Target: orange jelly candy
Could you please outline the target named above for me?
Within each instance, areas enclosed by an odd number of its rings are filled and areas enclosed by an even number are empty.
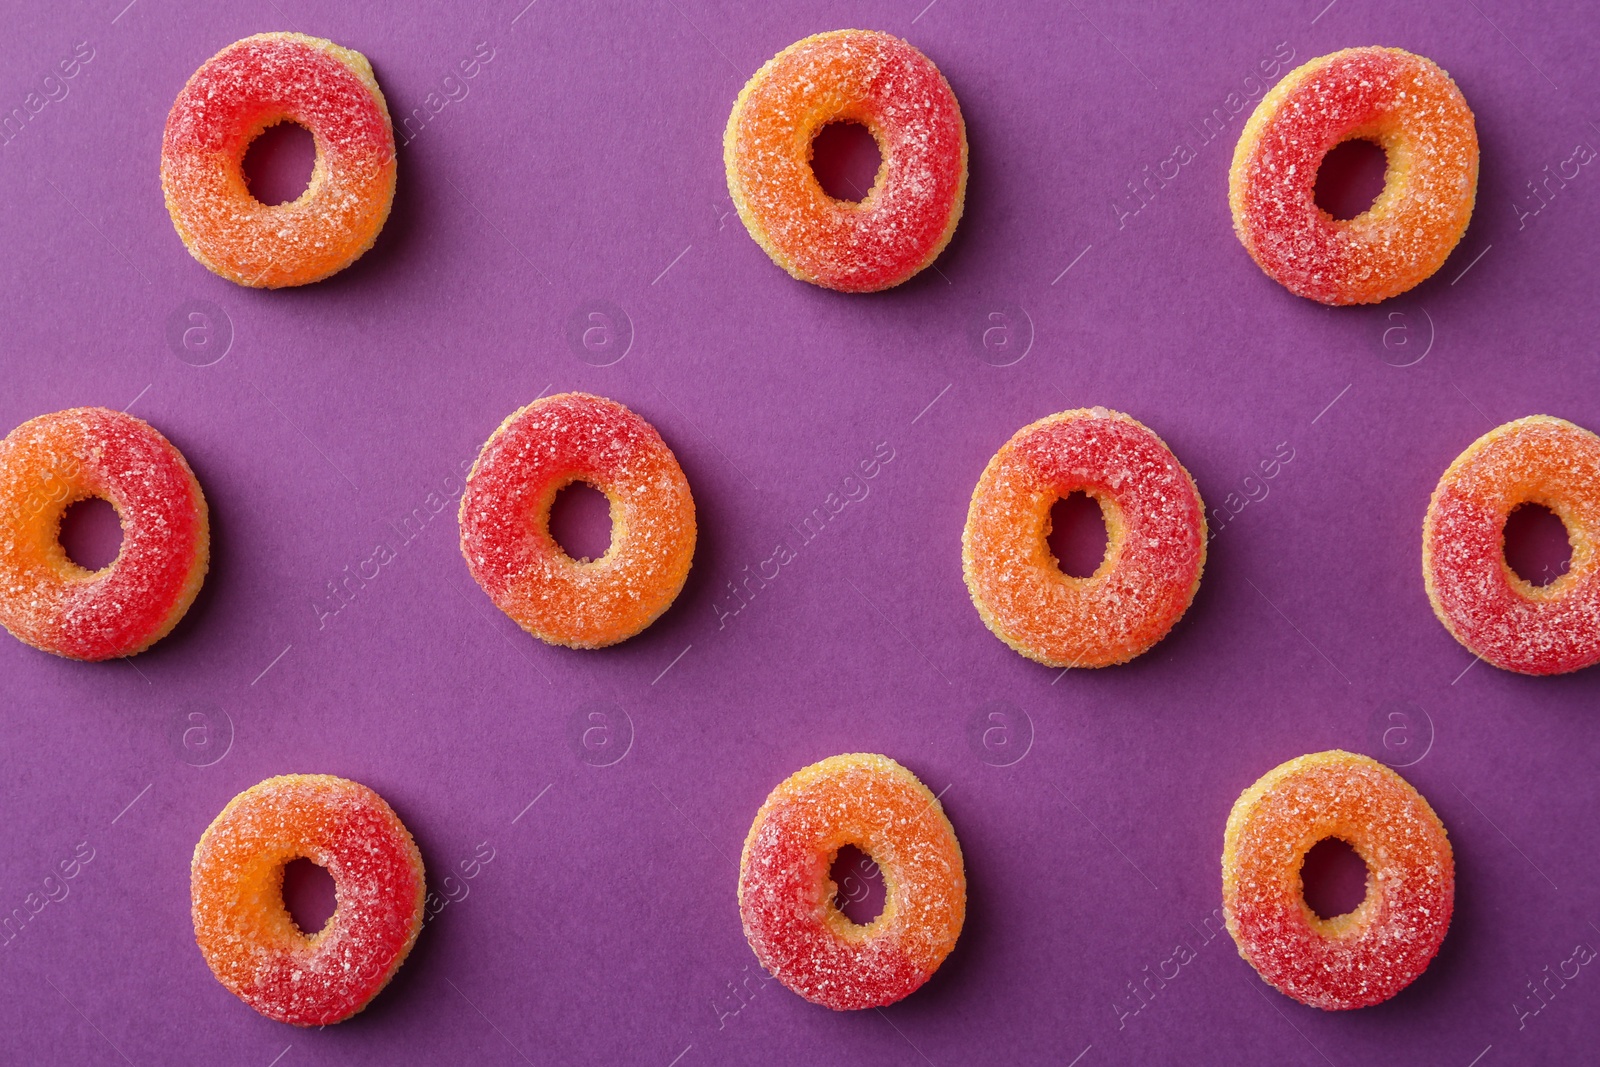
[[[1450,924],[1455,890],[1453,854],[1445,829],[1425,799],[1396,772],[1365,756],[1335,750],[1298,757],[1268,772],[1237,799],[1227,822],[1222,860],[1224,915],[1241,956],[1271,985],[1302,1003],[1328,1010],[1361,1008],[1388,1000],[1417,978],[1437,953]],[[1353,912],[1321,919],[1305,902],[1300,870],[1306,854],[1318,842],[1332,836],[1350,845],[1368,865],[1367,896]]]
[[[840,1011],[893,1004],[923,986],[953,949],[965,919],[966,885],[961,848],[937,798],[904,767],[882,755],[848,754],[829,758],[795,773],[774,789],[756,815],[741,856],[738,896],[745,935],[762,966],[792,990],[813,1002]],[[856,925],[838,909],[830,869],[841,847],[852,844],[872,857],[882,872],[886,894],[883,912],[868,925]]]
[[[382,798],[362,784],[327,775],[288,775],[265,780],[235,797],[208,827],[195,848],[191,873],[192,918],[198,947],[219,982],[262,1015],[301,1027],[338,1023],[362,1010],[396,973],[412,947],[422,926],[425,889],[423,862],[409,831]],[[322,931],[302,932],[286,910],[282,890],[285,865],[302,857],[328,869],[334,880],[338,906]]]
[[[751,78],[736,100],[724,134],[724,158],[730,195],[750,234],[778,265],[800,280],[846,292],[871,292],[899,285],[933,262],[950,240],[962,211],[967,175],[967,139],[959,105],[948,83],[930,60],[904,40],[876,31],[842,30],[810,36],[781,51]],[[825,124],[852,121],[867,126],[877,141],[882,161],[873,187],[859,203],[832,199],[822,188],[811,167],[813,139]]]
[[[25,643],[64,657],[91,661],[137,654],[169,633],[193,603],[209,567],[209,521],[207,504],[195,476],[180,452],[151,426],[136,417],[105,408],[77,408],[37,417],[16,428],[0,444],[0,581],[0,623]],[[111,502],[121,518],[122,542],[117,556],[107,567],[92,573],[69,559],[58,538],[62,515],[71,504],[94,496]]]
[[[1262,99],[1241,133],[1230,171],[1229,197],[1236,234],[1260,268],[1295,294],[1330,305],[1376,303],[1405,292],[1434,274],[1464,235],[1474,207],[1479,169],[1479,150],[1473,115],[1455,82],[1432,61],[1396,48],[1361,47],[1319,57],[1290,72]],[[1339,143],[1354,139],[1374,141],[1389,157],[1385,187],[1370,208],[1351,220],[1337,221],[1314,202],[1315,182],[1324,156]]]
[[[391,210],[397,168],[391,118],[368,61],[361,54],[319,38],[293,33],[264,33],[231,44],[200,66],[179,94],[168,116],[162,147],[161,180],[167,207],[177,232],[193,256],[214,273],[244,286],[273,288],[301,285],[321,280],[349,266],[373,245]],[[296,201],[266,206],[251,195],[240,167],[249,144],[266,128],[286,120],[307,127],[316,142],[316,160],[308,188]]]

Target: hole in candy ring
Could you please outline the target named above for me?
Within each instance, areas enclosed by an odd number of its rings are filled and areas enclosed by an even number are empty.
[[[1316,176],[1314,198],[1316,205],[1337,220],[1346,221],[1365,213],[1383,192],[1387,176],[1388,158],[1385,149],[1373,141],[1354,137],[1337,145],[1326,154]]]
[[[286,119],[264,129],[248,146],[241,162],[241,169],[251,196],[264,205],[274,206],[296,201],[309,187],[316,161],[315,138],[308,129],[291,120]]]
[[[1546,506],[1530,502],[1515,507],[1507,518],[1504,528],[1504,554],[1507,564],[1519,577],[1535,586],[1547,585],[1567,572],[1570,567],[1572,548],[1569,532],[1560,517]]]
[[[1075,491],[1057,500],[1050,510],[1050,525],[1046,541],[1062,572],[1072,577],[1085,578],[1092,576],[1105,559],[1109,538],[1102,507],[1098,500],[1081,491]]]
[[[122,538],[121,518],[113,504],[103,498],[91,497],[76,502],[66,508],[61,517],[58,538],[68,558],[80,567],[92,572],[108,567],[119,555]]]
[[[816,134],[812,143],[812,169],[825,193],[834,200],[858,203],[866,199],[876,182],[882,161],[881,151],[876,139],[866,126],[857,122],[845,120],[826,123]]]
[[[881,869],[871,857],[852,844],[839,848],[830,870],[830,875],[837,888],[834,904],[845,917],[858,926],[868,925],[882,913],[886,900],[886,889]]]
[[[549,523],[551,536],[568,556],[581,563],[600,559],[609,550],[612,535],[610,499],[597,488],[579,479],[559,490],[551,504]]]
[[[1367,893],[1368,866],[1352,846],[1339,838],[1329,837],[1320,841],[1307,852],[1301,870],[1302,891],[1308,907],[1321,919],[1327,920],[1352,912],[1361,905]]]
[[[285,865],[282,890],[285,907],[297,927],[309,937],[324,929],[337,907],[337,893],[332,875],[323,867],[309,859],[299,858]]]

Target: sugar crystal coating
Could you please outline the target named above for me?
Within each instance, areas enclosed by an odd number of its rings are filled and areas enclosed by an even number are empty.
[[[911,772],[885,756],[859,753],[835,756],[800,770],[775,788],[755,816],[741,856],[738,896],[745,937],[764,968],[795,992],[813,1002],[839,1011],[893,1004],[923,985],[953,949],[965,919],[966,883],[960,846],[937,798]],[[871,857],[882,872],[886,892],[884,911],[868,925],[856,925],[837,908],[830,869],[839,849],[852,844]]]
[[[1358,1009],[1388,1000],[1416,979],[1436,954],[1451,922],[1455,887],[1453,854],[1445,829],[1425,799],[1397,773],[1366,756],[1335,750],[1298,757],[1270,771],[1242,794],[1229,814],[1222,858],[1224,915],[1241,956],[1272,986],[1303,1003],[1327,1010]],[[1352,912],[1326,920],[1318,917],[1305,902],[1300,873],[1306,853],[1317,843],[1331,836],[1348,843],[1369,868],[1366,899]]]
[[[1125,414],[1094,407],[1051,415],[1019,430],[990,461],[974,489],[962,538],[964,576],[981,618],[995,634],[1025,656],[1053,667],[1101,667],[1131,660],[1158,642],[1186,611],[1198,587],[1207,551],[1204,506],[1189,474],[1155,433]],[[1105,559],[1092,575],[1083,579],[1064,574],[1048,545],[1053,503],[1078,490],[1100,502],[1108,536]]]
[[[565,393],[539,399],[509,416],[488,440],[470,472],[459,510],[461,549],[474,578],[499,608],[539,639],[579,649],[612,645],[643,630],[671,605],[688,576],[696,539],[694,505],[689,486],[672,451],[648,422],[619,403],[589,394]],[[549,534],[550,507],[559,490],[581,479],[609,497],[612,523],[611,546],[598,561],[574,561]]]
[[[410,951],[421,929],[425,891],[423,861],[408,830],[382,798],[363,785],[333,776],[296,774],[267,779],[234,797],[195,845],[191,874],[192,915],[197,943],[209,967],[224,986],[266,1017],[304,1027],[338,1023],[360,1011],[388,983]],[[283,903],[282,886],[285,865],[302,857],[326,868],[334,879],[338,905],[323,930],[309,934],[298,929]]]
[[[896,37],[875,31],[843,30],[811,36],[784,49],[751,78],[735,102],[724,136],[724,153],[730,196],[750,233],[776,263],[796,278],[845,292],[871,292],[899,285],[931,263],[949,241],[962,211],[967,173],[967,141],[958,102],[941,73],[920,51]],[[859,122],[873,132],[883,157],[875,184],[861,203],[835,201],[823,190],[811,168],[813,138],[825,124],[842,121]]]
[[[1600,437],[1563,419],[1540,415],[1519,419],[1496,428],[1474,442],[1446,470],[1432,496],[1423,526],[1423,567],[1425,586],[1437,617],[1464,647],[1499,668],[1539,676],[1573,671],[1600,662],[1600,564],[1595,537],[1600,530]],[[1512,510],[1527,503],[1545,505],[1564,521],[1572,549],[1569,570],[1542,587],[1531,584],[1512,571],[1504,557],[1504,527]]]
[[[1464,234],[1474,208],[1480,156],[1472,112],[1451,77],[1431,61],[1396,48],[1365,47],[1348,49],[1315,59],[1288,73],[1260,102],[1241,134],[1231,166],[1229,196],[1236,234],[1262,270],[1296,294],[1329,305],[1376,303],[1415,287],[1438,269]],[[1327,152],[1351,138],[1372,140],[1385,149],[1389,161],[1385,189],[1367,211],[1351,220],[1337,221],[1314,203],[1315,178]]]
[[[29,645],[69,658],[92,661],[137,654],[171,631],[196,597],[209,565],[209,516],[202,490],[181,453],[156,430],[136,417],[105,408],[76,408],[37,417],[16,428],[0,444],[0,624]],[[92,573],[69,559],[59,540],[61,517],[70,505],[95,496],[111,502],[121,518],[122,542],[115,561]]]
[[[397,170],[394,139],[386,104],[365,57],[326,40],[293,33],[265,33],[226,46],[197,70],[175,100],[165,127],[160,178],[174,227],[194,257],[215,273],[242,285],[273,288],[311,283],[344,269],[371,247],[389,214]],[[247,147],[264,129],[283,121],[294,121],[312,132],[316,145],[316,162],[307,191],[290,204],[266,205],[251,196],[240,167]]]

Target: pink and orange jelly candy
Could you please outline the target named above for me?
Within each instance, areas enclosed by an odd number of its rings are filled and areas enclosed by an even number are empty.
[[[1327,1010],[1361,1009],[1390,999],[1416,979],[1435,956],[1447,932],[1453,909],[1455,882],[1453,854],[1445,829],[1425,799],[1393,770],[1365,756],[1336,750],[1301,756],[1274,768],[1241,794],[1227,820],[1222,859],[1224,916],[1241,955],[1271,986],[1305,1004]],[[1365,862],[1368,869],[1366,898],[1352,912],[1329,918],[1319,917],[1305,902],[1301,872],[1306,853],[1322,839],[1344,840]]]
[[[1203,503],[1191,477],[1158,435],[1128,415],[1094,407],[1055,414],[1022,428],[990,460],[973,491],[962,539],[963,570],[971,599],[989,630],[1021,654],[1051,667],[1099,667],[1125,662],[1145,652],[1169,632],[1194,599],[1205,562],[1207,535]],[[1104,559],[1090,577],[1074,577],[1062,571],[1047,542],[1054,502],[1080,490],[1099,502],[1108,537]]]
[[[529,633],[549,643],[578,648],[596,648],[617,643],[642,631],[670,606],[687,580],[696,541],[695,509],[689,485],[671,449],[648,422],[618,402],[584,393],[564,393],[537,400],[509,416],[487,441],[469,475],[459,510],[461,549],[474,579],[496,605]],[[574,560],[549,533],[549,514],[556,494],[577,480],[589,484],[609,497],[612,525],[610,546],[598,560]]]
[[[243,286],[274,288],[301,285],[321,280],[349,266],[372,246],[390,213],[397,171],[393,130],[384,99],[366,57],[326,40],[296,33],[265,33],[239,40],[203,63],[179,93],[168,116],[162,147],[161,183],[174,227],[192,255],[210,270]],[[316,144],[316,160],[308,189],[293,202],[269,206],[252,197],[241,168],[248,145],[266,128],[287,120],[308,128]]]
[[[1229,198],[1236,233],[1250,255],[1265,272],[1295,294],[1329,305],[1376,303],[1405,292],[1435,273],[1464,235],[1474,207],[1479,169],[1479,149],[1473,115],[1455,82],[1432,61],[1396,48],[1360,47],[1321,56],[1293,70],[1261,100],[1241,134],[1230,170]],[[1388,166],[1385,188],[1367,211],[1349,220],[1336,220],[1315,203],[1315,184],[1324,156],[1339,143],[1352,139],[1374,141],[1387,152]]]
[[[1423,570],[1426,590],[1437,617],[1465,648],[1498,668],[1540,676],[1574,671],[1600,662],[1600,459],[1600,436],[1562,419],[1541,415],[1522,418],[1495,428],[1468,447],[1445,471],[1432,495],[1423,527]],[[1529,503],[1547,507],[1564,522],[1571,547],[1570,569],[1545,585],[1536,585],[1519,576],[1504,559],[1504,530],[1509,513]]]
[[[724,134],[724,158],[730,195],[750,234],[779,266],[801,280],[844,292],[871,292],[899,285],[932,263],[950,240],[962,211],[967,175],[967,139],[959,105],[945,78],[928,58],[903,40],[877,31],[843,30],[810,36],[786,48],[757,71],[738,96]],[[867,127],[877,141],[882,161],[874,184],[861,202],[835,200],[824,191],[811,167],[813,139],[825,124],[850,121]]]
[[[137,654],[168,634],[192,605],[207,572],[210,556],[209,512],[202,490],[183,455],[153,427],[136,417],[105,408],[76,408],[37,417],[14,429],[0,445],[0,623],[20,640],[42,650],[73,659],[94,661]],[[120,516],[123,540],[115,560],[93,573],[68,558],[59,538],[62,515],[70,505],[89,498],[109,500]]]
[[[738,896],[745,937],[764,968],[790,989],[813,1002],[837,1011],[889,1005],[911,994],[930,978],[954,947],[965,919],[966,883],[960,844],[938,800],[911,772],[885,756],[859,753],[835,756],[798,771],[774,789],[756,814],[741,855]],[[840,849],[851,844],[870,856],[882,872],[886,895],[882,913],[869,924],[856,925],[838,909],[830,869]]]
[[[361,1011],[394,976],[414,944],[422,925],[426,887],[421,856],[408,830],[381,796],[361,784],[332,776],[294,774],[267,779],[234,797],[206,830],[194,849],[191,872],[192,919],[198,947],[220,984],[267,1018],[300,1026],[319,1026],[340,1022]],[[327,869],[335,882],[336,909],[321,931],[301,931],[287,910],[281,889],[287,863],[305,858]]]

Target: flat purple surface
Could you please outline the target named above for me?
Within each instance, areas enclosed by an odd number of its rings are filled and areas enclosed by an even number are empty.
[[[75,849],[93,856],[0,946],[0,1060],[81,1063],[810,1063],[1479,1063],[1577,1062],[1600,1038],[1600,973],[1572,962],[1599,946],[1596,672],[1533,680],[1477,664],[1432,617],[1419,574],[1420,526],[1430,490],[1453,457],[1494,424],[1540,412],[1600,428],[1596,282],[1600,174],[1574,148],[1598,144],[1600,21],[1576,0],[1407,3],[1044,4],[950,0],[788,7],[674,0],[591,9],[559,0],[431,9],[97,2],[12,5],[0,43],[0,106],[37,109],[0,148],[4,378],[0,430],[69,405],[132,406],[190,458],[212,506],[214,566],[200,599],[174,635],[130,663],[74,664],[0,638],[6,712],[0,731],[0,912],[22,911]],[[1378,308],[1329,309],[1292,297],[1255,268],[1230,231],[1225,173],[1265,59],[1377,42],[1427,54],[1454,75],[1477,114],[1483,175],[1471,230],[1437,277]],[[766,57],[805,35],[850,24],[903,34],[942,67],[962,103],[972,147],[966,215],[936,269],[885,295],[846,297],[792,281],[746,235],[725,193],[720,134],[738,88]],[[1129,667],[1058,674],[1018,657],[983,628],[962,586],[958,544],[969,492],[987,460],[1017,427],[1053,411],[1096,403],[1135,414],[1172,445],[1220,522],[1194,608],[1165,641]],[[251,292],[213,277],[188,256],[166,216],[156,173],[163,120],[185,78],[226,43],[277,28],[323,35],[369,56],[397,119],[422,109],[401,158],[395,214],[367,258],[328,282],[299,290]],[[1334,746],[1400,762],[1449,827],[1459,867],[1455,921],[1439,958],[1414,986],[1380,1008],[1325,1015],[1268,989],[1215,929],[1223,821],[1239,792],[1281,760]],[[573,388],[614,396],[652,421],[679,455],[698,501],[701,541],[688,587],[660,622],[624,646],[587,654],[539,645],[492,608],[460,559],[453,513],[462,469],[503,416],[540,394]],[[263,1020],[213,980],[191,938],[188,863],[195,840],[232,795],[267,776],[296,771],[344,774],[380,791],[413,829],[444,907],[389,990],[357,1019],[319,1033]],[[857,749],[891,754],[941,794],[969,864],[970,914],[958,948],[923,991],[886,1011],[833,1015],[764,980],[740,933],[736,857],[766,792],[805,763]],[[730,593],[783,543],[796,555],[745,602]],[[1182,144],[1195,158],[1140,201],[1130,193]],[[78,45],[93,56],[68,81],[44,80]],[[893,455],[870,481],[851,477],[873,452]],[[1249,479],[1264,458],[1291,453],[1271,480]],[[468,81],[450,75],[474,52],[491,55]],[[347,603],[331,586],[366,571]]]

